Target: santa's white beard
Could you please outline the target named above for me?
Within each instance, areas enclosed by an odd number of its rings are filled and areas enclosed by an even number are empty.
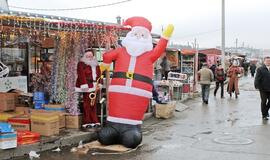
[[[126,47],[128,53],[133,56],[138,56],[144,53],[153,49],[152,38],[153,37],[151,37],[147,39],[137,39],[136,37],[132,37],[128,35],[122,40],[122,44],[125,48]]]
[[[88,58],[84,57],[82,57],[80,61],[85,63],[86,64],[92,66],[90,67],[94,67],[98,66],[98,61],[95,59],[89,60]]]

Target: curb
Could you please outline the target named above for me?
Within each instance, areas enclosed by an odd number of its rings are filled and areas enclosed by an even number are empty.
[[[48,138],[44,137],[41,140],[41,142],[29,145],[26,145],[20,146],[14,149],[2,150],[0,150],[0,155],[1,159],[12,159],[16,157],[22,157],[28,155],[30,151],[34,151],[39,152],[51,150],[55,148],[60,147],[70,146],[78,144],[79,141],[87,142],[92,141],[97,137],[95,132],[84,132],[76,130],[67,130],[65,134],[68,134],[64,137],[58,136]]]
[[[4,150],[0,150],[0,155],[1,159],[5,160],[6,159],[12,159],[25,156],[28,156],[29,152],[32,151],[40,152],[47,151],[57,148],[61,148],[63,147],[76,145],[81,141],[85,142],[89,142],[97,139],[97,135],[96,132],[83,132],[76,129],[69,129],[61,131],[59,136],[49,137],[42,137],[40,142],[35,144],[18,146],[17,148],[13,149]],[[187,101],[199,96],[199,93],[195,93],[195,94],[187,96],[182,98],[182,100],[177,101],[177,104],[186,102]],[[154,117],[154,112],[149,112],[151,113],[145,113],[143,121],[145,121],[149,120]],[[187,109],[188,108],[184,108],[179,110],[181,112]]]

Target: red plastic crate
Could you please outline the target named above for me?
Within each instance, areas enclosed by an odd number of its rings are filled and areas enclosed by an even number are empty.
[[[40,141],[40,135],[41,134],[28,131],[18,131],[17,134],[17,141],[18,145],[23,145],[36,143]]]

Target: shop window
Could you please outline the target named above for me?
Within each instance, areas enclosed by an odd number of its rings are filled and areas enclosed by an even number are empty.
[[[1,35],[1,42],[2,40],[0,51],[0,61],[9,68],[9,72],[8,76],[10,77],[19,76],[27,76],[28,74],[28,55],[27,57],[28,51],[28,47],[27,43],[23,41],[23,39],[19,37],[15,37],[15,35],[11,40],[10,38],[8,39],[5,35]]]

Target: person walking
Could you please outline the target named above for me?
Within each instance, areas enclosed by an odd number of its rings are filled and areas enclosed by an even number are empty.
[[[167,57],[166,56],[165,54],[164,57],[163,57],[161,62],[160,65],[162,68],[162,79],[164,76],[167,81],[169,70],[170,72],[170,63]]]
[[[256,72],[254,84],[255,88],[259,90],[260,94],[261,102],[261,111],[263,120],[268,120],[269,114],[268,112],[270,107],[270,70],[270,57],[265,57],[264,60],[264,64],[260,67],[257,70],[257,74]]]
[[[227,90],[231,98],[233,92],[235,92],[235,98],[238,98],[239,93],[238,82],[240,76],[242,72],[240,66],[239,68],[239,64],[238,60],[234,59],[232,65],[228,70],[227,75],[227,77],[229,77],[228,87]]]
[[[210,68],[209,68],[212,72],[214,75],[214,81],[216,79],[215,75],[215,71],[217,67],[217,65],[216,64],[212,64]]]
[[[221,64],[218,64],[217,68],[215,70],[215,75],[216,79],[215,77],[216,82],[216,86],[214,92],[214,96],[216,96],[217,90],[218,90],[220,85],[221,89],[221,98],[224,98],[224,82],[226,78],[225,72]]]
[[[154,67],[155,71],[154,69],[155,76],[155,80],[159,80],[158,81],[162,80],[162,65],[161,67],[162,58],[159,58],[154,65]]]
[[[214,80],[214,75],[212,71],[208,68],[206,63],[203,63],[202,67],[203,68],[198,71],[198,77],[199,83],[201,86],[202,99],[205,104],[208,104],[208,101],[209,95],[211,82]]]
[[[250,68],[251,76],[254,77],[256,69],[257,68],[255,64],[253,62],[250,66]]]
[[[242,66],[244,70],[244,76],[247,76],[248,74],[249,62],[247,62],[244,58],[243,64],[242,62]]]

